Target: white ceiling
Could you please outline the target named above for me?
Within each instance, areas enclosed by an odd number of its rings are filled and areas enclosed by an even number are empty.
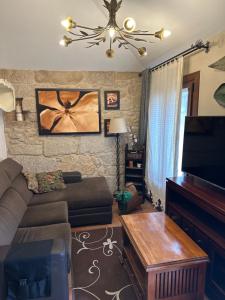
[[[58,43],[65,32],[59,22],[69,15],[73,17],[79,24],[91,26],[105,25],[107,21],[107,12],[102,6],[103,0],[0,0],[0,68],[33,69],[68,70],[139,71],[150,65],[152,65],[175,51],[189,46],[198,39],[206,38],[218,32],[225,30],[225,0],[188,0],[184,1],[178,0],[124,0],[118,15],[118,24],[121,25],[125,17],[130,16],[136,19],[138,29],[148,29],[154,32],[162,27],[172,30],[172,35],[169,39],[162,41],[156,40],[148,48],[149,55],[143,59],[135,53],[117,48],[114,59],[106,59],[105,52],[107,45],[86,49],[84,43],[74,43],[67,48],[62,48]]]

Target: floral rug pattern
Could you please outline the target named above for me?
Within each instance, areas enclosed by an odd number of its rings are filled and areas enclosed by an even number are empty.
[[[126,271],[121,263],[122,247],[122,235],[121,228],[117,227],[107,227],[104,229],[82,232],[76,232],[72,234],[72,254],[73,276],[74,280],[73,285],[73,299],[77,300],[136,300],[137,299],[135,295],[132,283],[130,281]]]

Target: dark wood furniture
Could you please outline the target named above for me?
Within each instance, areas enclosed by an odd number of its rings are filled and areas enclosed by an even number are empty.
[[[208,260],[207,255],[192,239],[163,212],[156,212],[154,213],[143,213],[131,215],[126,215],[121,217],[124,239],[124,248],[123,255],[124,261],[130,270],[131,279],[137,288],[137,295],[140,299],[149,300],[161,299],[168,300],[204,300],[204,289],[206,265]]]
[[[205,250],[209,257],[210,261],[207,268],[206,289],[206,293],[210,299],[221,300],[225,300],[225,192],[215,188],[215,187],[192,176],[186,176],[169,179],[167,179],[166,194],[166,213],[195,241],[199,244],[201,248]]]
[[[145,151],[143,150],[130,150],[128,149],[128,145],[126,145],[125,152],[125,183],[129,182],[133,182],[140,195],[144,198],[145,198],[145,191],[146,193],[144,177],[145,173]]]

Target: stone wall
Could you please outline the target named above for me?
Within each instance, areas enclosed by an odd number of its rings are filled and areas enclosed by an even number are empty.
[[[137,132],[138,126],[141,85],[141,80],[136,73],[94,72],[69,72],[47,71],[0,70],[0,78],[4,78],[11,82],[15,88],[17,97],[24,97],[23,105],[24,110],[28,111],[25,122],[15,122],[15,113],[9,113],[5,114],[5,130],[8,152],[8,156],[13,158],[22,164],[25,170],[37,172],[59,169],[66,170],[79,170],[85,176],[105,176],[112,191],[115,189],[115,141],[113,137],[107,138],[104,137],[104,119],[122,116],[126,119],[128,124],[133,126]],[[102,129],[102,134],[96,135],[64,136],[39,136],[36,115],[36,111],[35,88],[89,88],[100,89],[101,93]],[[104,111],[104,90],[120,90],[121,98],[121,107],[120,111]]]

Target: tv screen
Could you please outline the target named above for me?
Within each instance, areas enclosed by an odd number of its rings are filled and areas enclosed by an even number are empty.
[[[185,123],[184,142],[183,148],[182,171],[196,176],[213,184],[225,189],[225,117],[203,117],[186,117]]]

